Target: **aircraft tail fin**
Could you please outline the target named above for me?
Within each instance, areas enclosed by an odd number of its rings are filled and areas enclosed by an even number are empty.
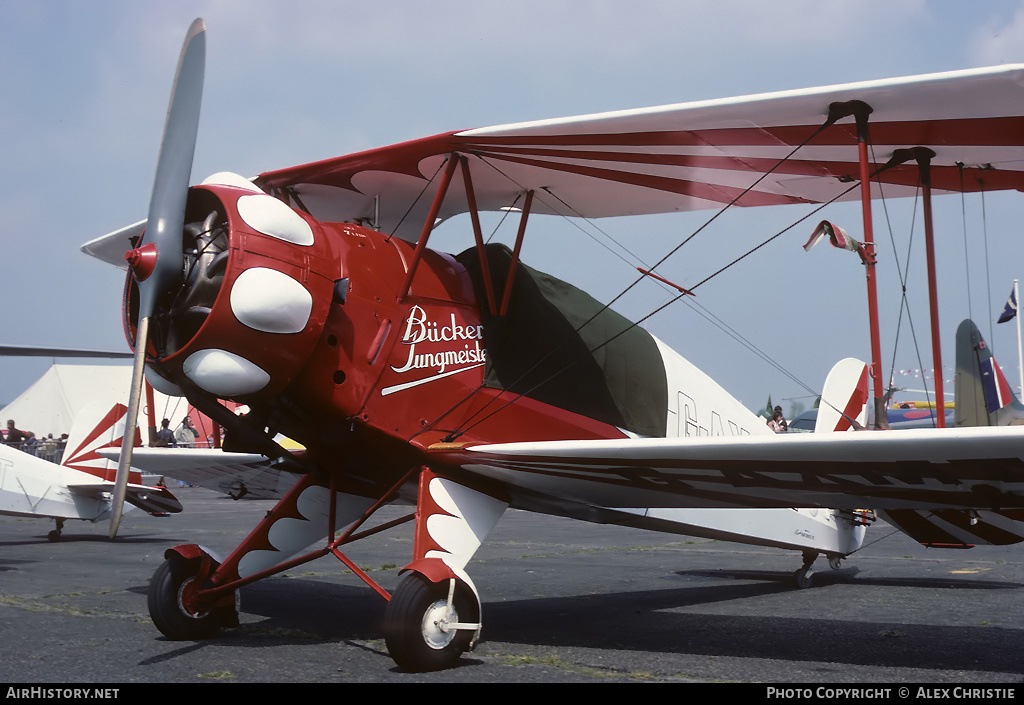
[[[838,362],[829,373],[826,379],[819,406],[814,432],[832,432],[863,428],[867,419],[868,383],[868,369],[865,362],[853,358],[846,358]]]
[[[1002,371],[976,325],[969,319],[964,319],[958,328],[956,336],[956,372],[954,422],[956,427],[1015,425],[1024,424],[1024,406],[1012,391]]]
[[[60,465],[90,474],[107,481],[113,481],[116,475],[116,462],[109,460],[98,453],[99,449],[110,448],[120,449],[125,427],[126,406],[119,403],[112,404],[108,401],[97,401],[85,407],[77,416],[68,438]],[[137,484],[141,483],[141,474],[137,471],[131,471],[128,482]],[[134,446],[141,447],[141,431],[136,427]]]

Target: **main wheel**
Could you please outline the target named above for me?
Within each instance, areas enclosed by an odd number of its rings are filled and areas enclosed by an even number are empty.
[[[471,644],[475,630],[450,628],[454,623],[477,624],[479,620],[479,608],[475,596],[461,581],[457,581],[451,610],[448,605],[450,581],[432,583],[417,572],[404,577],[388,603],[384,617],[385,638],[390,655],[403,670],[414,672],[434,671],[452,667]]]
[[[157,570],[151,580],[148,593],[148,605],[150,614],[158,630],[171,640],[195,640],[207,638],[223,626],[229,626],[233,623],[237,625],[237,612],[232,608],[221,607],[199,612],[192,611],[185,607],[184,599],[190,591],[198,590],[197,576],[200,561],[172,558],[165,561]]]

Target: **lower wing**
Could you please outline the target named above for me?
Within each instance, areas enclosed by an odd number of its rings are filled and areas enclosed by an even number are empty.
[[[893,509],[939,508],[996,509],[1024,507],[1024,428],[1006,427],[862,432],[839,434],[782,434],[771,436],[635,439],[498,444],[434,450],[439,462],[513,489],[596,506],[697,507],[811,507]]]

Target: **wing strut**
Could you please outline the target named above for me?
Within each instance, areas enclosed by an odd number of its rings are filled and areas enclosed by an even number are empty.
[[[871,355],[870,375],[873,379],[874,397],[874,429],[888,429],[886,412],[884,406],[884,385],[880,357],[880,334],[879,330],[876,265],[876,254],[873,232],[870,184],[870,167],[868,159],[868,117],[872,110],[870,106],[860,101],[851,101],[851,109],[856,119],[864,233],[864,247],[869,316]]]
[[[524,204],[522,208],[518,232],[502,298],[499,309],[489,266],[487,261],[474,188],[472,182],[469,160],[459,153],[452,153],[435,195],[415,248],[414,255],[401,290],[400,301],[406,298],[410,292],[415,273],[456,170],[461,167],[463,181],[484,283],[485,293],[489,310],[492,315],[504,316],[507,311],[511,294],[514,275],[518,264],[523,240],[534,197],[534,190],[526,191]]]
[[[935,371],[935,390],[937,407],[936,420],[937,428],[945,428],[945,402],[942,366],[937,297],[937,278],[935,264],[935,254],[931,195],[932,197],[931,160],[936,154],[933,150],[923,147],[915,147],[909,151],[918,163],[922,186],[922,202],[926,249],[933,359],[933,364]]]
[[[527,192],[525,202],[523,206],[521,218],[513,253],[512,259],[510,263],[501,305],[500,315],[504,316],[506,314],[510,299],[515,272],[519,258],[528,218],[530,213],[533,200],[534,193],[532,190]]]
[[[463,178],[474,234],[489,311],[493,315],[497,313],[497,308],[494,289],[484,249],[484,244],[477,203],[473,187],[468,160],[456,155],[456,157],[461,163]]]
[[[441,181],[418,239],[413,258],[401,289],[399,301],[404,300],[409,294],[416,271],[425,249],[448,188],[461,158],[459,154],[452,154]]]
[[[875,272],[876,254],[873,236],[870,184],[870,165],[868,159],[868,117],[872,111],[871,107],[862,101],[853,100],[845,103],[834,103],[830,105],[828,124],[851,114],[856,119],[864,236],[863,248],[866,271],[871,341],[871,357],[870,374],[874,381],[874,429],[888,428],[884,404],[884,388],[881,368],[876,277]],[[895,150],[891,158],[878,172],[912,159],[917,161],[922,189],[922,204],[924,219],[932,344],[936,399],[940,409],[944,408],[944,397],[937,299],[937,283],[931,198],[931,161],[936,152],[926,147],[917,147]],[[938,428],[945,428],[945,414],[940,412],[935,416]]]
[[[860,100],[830,103],[826,126],[851,115],[855,118],[857,135],[859,171],[864,239],[861,252],[866,274],[871,351],[870,376],[873,380],[874,396],[873,402],[874,412],[873,428],[880,429],[888,428],[884,404],[884,383],[881,366],[880,339],[878,313],[877,284],[875,268],[877,262],[873,231],[870,184],[871,176],[868,149],[868,119],[873,110],[871,106]]]
[[[895,150],[889,161],[883,169],[914,159],[918,164],[922,194],[922,205],[925,235],[926,262],[929,291],[929,300],[933,361],[935,372],[935,389],[937,409],[944,410],[945,406],[937,296],[937,277],[935,263],[934,230],[933,226],[931,161],[937,154],[929,148],[919,146],[911,148]],[[945,428],[945,413],[941,410],[936,416],[936,424],[938,428]]]

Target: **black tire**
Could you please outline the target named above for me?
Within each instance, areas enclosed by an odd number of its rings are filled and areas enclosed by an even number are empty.
[[[238,616],[233,608],[219,608],[197,614],[190,613],[182,605],[180,597],[183,587],[195,580],[199,567],[199,561],[179,558],[172,558],[165,561],[157,570],[151,580],[148,593],[148,604],[150,615],[159,631],[171,640],[184,641],[205,639],[216,633],[221,626],[230,626],[230,616]]]
[[[404,671],[421,672],[442,670],[454,666],[462,655],[471,645],[475,632],[471,630],[459,630],[447,633],[437,628],[435,618],[447,607],[449,580],[432,583],[418,573],[412,573],[403,579],[389,601],[384,614],[385,639],[391,657]],[[453,603],[455,611],[452,622],[479,623],[479,607],[473,593],[459,580],[456,588]]]
[[[802,589],[812,588],[814,571],[809,567],[803,567],[794,572],[794,581],[797,588]]]

